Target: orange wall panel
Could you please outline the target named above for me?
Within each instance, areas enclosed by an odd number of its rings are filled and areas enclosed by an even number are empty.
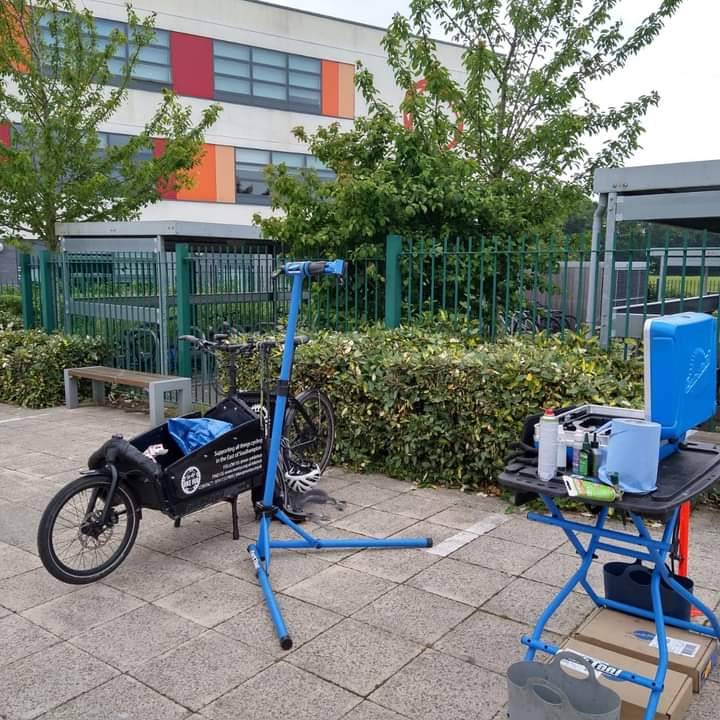
[[[345,118],[354,118],[355,114],[355,103],[354,66],[350,64],[338,63],[338,116]]]
[[[178,188],[177,193],[177,200],[184,200],[214,202],[216,199],[216,160],[215,145],[204,144],[203,149],[204,155],[198,164],[189,172],[194,181],[194,185],[189,189],[183,188]]]
[[[322,99],[321,110],[323,115],[338,116],[339,94],[339,72],[338,63],[333,61],[322,60],[321,65],[321,81],[322,89],[321,93]]]
[[[217,145],[215,149],[216,177],[216,201],[221,202],[234,203],[236,200],[235,177],[235,151],[234,147]]]

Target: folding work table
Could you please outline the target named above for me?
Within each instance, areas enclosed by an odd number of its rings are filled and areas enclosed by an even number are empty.
[[[624,495],[622,499],[612,503],[584,501],[598,511],[594,524],[573,521],[566,518],[556,502],[557,498],[568,497],[560,474],[548,483],[537,478],[537,458],[530,455],[516,458],[507,465],[499,478],[500,484],[514,492],[539,494],[548,511],[548,515],[532,512],[527,515],[530,520],[561,528],[579,555],[579,567],[541,614],[531,636],[524,636],[521,641],[527,647],[526,660],[533,660],[538,649],[554,656],[560,649],[542,640],[543,632],[549,620],[577,585],[581,585],[595,605],[655,621],[658,642],[659,660],[655,678],[645,677],[624,670],[616,679],[641,685],[650,691],[644,720],[653,720],[663,690],[668,664],[666,624],[720,639],[720,625],[714,613],[672,577],[665,564],[672,550],[673,536],[681,506],[707,490],[720,480],[720,445],[690,442],[680,446],[680,450],[660,461],[657,490],[649,495]],[[588,572],[597,549],[643,561],[653,570],[650,584],[653,612],[602,597],[588,581]],[[709,626],[677,619],[663,614],[661,598],[661,580],[708,618]],[[629,515],[636,533],[614,530],[606,526],[610,506]],[[644,523],[645,518],[665,521],[665,526],[661,540],[653,539]],[[577,537],[581,532],[590,536],[585,546]]]

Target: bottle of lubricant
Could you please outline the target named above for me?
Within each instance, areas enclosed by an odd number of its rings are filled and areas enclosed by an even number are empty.
[[[580,452],[578,473],[582,476],[588,477],[591,471],[592,453],[591,445],[588,433],[585,433],[581,451]]]
[[[541,480],[546,481],[550,481],[555,477],[557,468],[558,446],[559,441],[558,434],[558,429],[559,425],[558,420],[554,413],[552,408],[548,408],[540,419],[538,436],[539,442],[538,465],[538,475]]]

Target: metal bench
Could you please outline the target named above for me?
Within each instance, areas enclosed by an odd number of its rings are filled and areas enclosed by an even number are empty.
[[[77,383],[78,379],[89,379],[92,383],[93,400],[99,405],[104,403],[106,383],[142,388],[148,390],[149,398],[150,422],[152,427],[163,424],[165,416],[165,392],[178,391],[178,407],[181,415],[192,411],[191,378],[132,371],[101,366],[91,366],[78,368],[69,368],[64,370],[66,407],[75,408],[79,406]]]

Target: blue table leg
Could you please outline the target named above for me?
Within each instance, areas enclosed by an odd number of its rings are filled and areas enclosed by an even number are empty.
[[[594,550],[600,536],[592,535],[587,548],[582,551],[581,555],[582,559],[580,567],[560,590],[541,615],[533,631],[526,655],[526,661],[533,661],[541,637],[547,623],[577,585],[581,583],[585,585],[588,572],[593,560]],[[600,510],[596,524],[596,528],[600,529],[605,525],[609,508],[605,507]],[[556,511],[559,515],[559,511],[551,499],[543,497],[551,512]],[[563,519],[560,515],[557,523],[562,527]]]
[[[532,660],[537,650],[555,655],[559,648],[542,641],[541,637],[546,624],[575,586],[581,584],[598,605],[655,621],[658,644],[658,662],[655,678],[646,678],[624,670],[616,679],[631,682],[646,688],[650,691],[644,719],[653,720],[663,689],[668,666],[667,624],[720,639],[720,624],[714,612],[670,576],[666,564],[672,545],[673,532],[678,519],[678,510],[674,512],[665,527],[661,541],[653,539],[640,516],[629,514],[638,534],[633,535],[606,528],[607,507],[601,511],[594,526],[566,520],[552,498],[541,496],[551,515],[528,514],[529,519],[562,528],[581,558],[580,568],[568,581],[541,615],[531,637],[522,637],[522,643],[528,647],[526,660]],[[587,582],[587,575],[594,553],[598,548],[651,563],[653,568],[651,582],[652,612],[599,597]],[[665,617],[662,605],[661,585],[663,581],[705,614],[711,623],[710,627],[670,617]],[[591,537],[586,550],[576,536],[579,532],[588,533]],[[614,545],[604,541],[625,542],[625,546]]]

